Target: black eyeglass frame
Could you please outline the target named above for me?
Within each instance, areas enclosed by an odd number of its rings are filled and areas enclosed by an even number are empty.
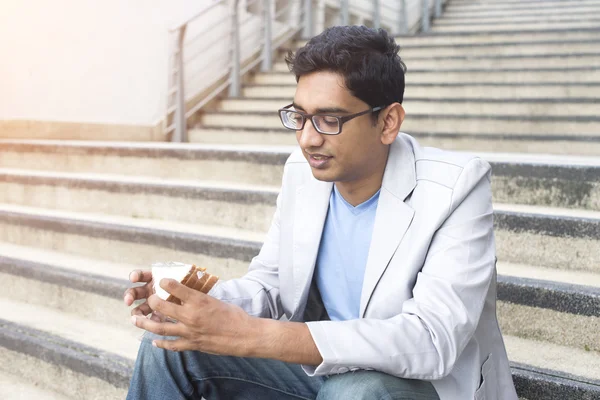
[[[339,116],[327,114],[318,113],[314,114],[309,114],[305,113],[295,110],[290,110],[288,109],[294,105],[290,104],[278,110],[279,117],[284,127],[287,129],[296,131],[303,130],[306,123],[309,118],[310,118],[314,128],[318,132],[322,134],[329,135],[338,135],[342,132],[342,128],[344,123],[355,118],[369,113],[373,113],[381,110],[385,108],[385,106],[374,107],[370,109],[360,112],[344,116]],[[329,117],[336,118],[338,121],[339,129],[337,133],[322,132],[317,126],[317,125],[313,119],[314,116]],[[303,120],[301,126],[296,128],[290,128],[286,126],[283,117],[283,112],[288,112],[292,111],[297,113],[303,117]]]

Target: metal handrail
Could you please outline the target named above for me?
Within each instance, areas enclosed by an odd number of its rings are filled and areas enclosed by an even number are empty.
[[[258,68],[264,72],[272,68],[274,51],[291,39],[299,37],[310,38],[315,34],[315,29],[323,29],[329,25],[341,23],[345,25],[370,19],[373,27],[383,26],[397,34],[406,34],[429,31],[431,19],[441,15],[443,5],[448,0],[288,0],[283,7],[276,0],[213,0],[188,19],[173,26],[168,30],[173,37],[169,58],[169,79],[164,130],[167,135],[172,133],[171,140],[177,142],[187,142],[186,121],[227,89],[229,97],[238,97],[241,93],[241,79],[245,74]],[[224,16],[220,20],[204,25],[200,31],[190,32],[191,25],[219,6]],[[228,57],[227,67],[220,67],[223,72],[217,72],[215,66],[208,83],[197,78],[205,78],[204,70],[225,61],[224,54]],[[337,21],[325,21],[326,8],[337,11]],[[221,31],[220,36],[207,43],[201,40],[214,31]],[[251,46],[241,44],[242,30],[245,41],[251,41]],[[214,58],[199,59],[207,54],[209,48]],[[186,83],[196,85],[196,89],[186,87]],[[286,23],[281,20],[287,16],[290,20]],[[193,36],[186,39],[188,30]],[[321,19],[315,20],[316,15],[320,15]],[[291,24],[291,17],[296,19]]]
[[[186,26],[191,22],[197,19],[205,14],[211,9],[220,4],[225,2],[227,0],[209,0],[213,2],[200,10],[192,16],[188,18],[184,21],[183,22],[171,27],[169,30],[172,32],[174,32]]]

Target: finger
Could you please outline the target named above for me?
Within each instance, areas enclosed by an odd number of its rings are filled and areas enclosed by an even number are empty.
[[[186,329],[184,325],[180,323],[158,322],[154,321],[150,319],[137,316],[132,316],[132,323],[137,327],[156,334],[162,336],[181,336],[185,335]]]
[[[152,287],[148,284],[129,288],[125,291],[124,296],[124,301],[127,306],[130,306],[136,300],[145,299],[152,295],[153,293]]]
[[[131,312],[132,316],[136,315],[142,317],[144,317],[153,312],[152,311],[152,310],[147,302],[145,302],[140,305],[134,308]]]
[[[164,278],[159,283],[161,288],[162,288],[170,294],[180,299],[182,303],[186,303],[192,301],[192,299],[199,300],[203,294],[201,292],[191,289],[177,281],[173,279]]]
[[[165,322],[167,321],[167,317],[163,315],[159,312],[158,311],[154,311],[152,314],[151,319],[156,322]]]
[[[134,283],[141,282],[150,282],[152,279],[152,272],[149,270],[133,270],[129,275],[129,280]]]
[[[152,341],[152,345],[156,347],[176,352],[190,350],[200,350],[193,346],[192,342],[184,338],[180,338],[175,340],[161,340],[157,339]]]
[[[163,316],[172,318],[176,320],[180,320],[183,322],[189,321],[188,315],[186,315],[184,311],[182,306],[167,301],[162,299],[156,295],[153,295],[148,298],[148,304],[151,309],[155,312],[159,312]]]

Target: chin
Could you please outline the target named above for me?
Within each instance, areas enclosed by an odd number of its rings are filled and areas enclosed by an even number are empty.
[[[312,173],[315,179],[325,182],[335,182],[337,179],[336,175],[331,171],[327,170],[315,169],[311,168]]]

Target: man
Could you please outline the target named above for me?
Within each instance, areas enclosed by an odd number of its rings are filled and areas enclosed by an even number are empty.
[[[276,212],[264,245],[244,277],[222,283],[205,296],[169,279],[159,285],[183,301],[182,307],[152,297],[150,272],[133,271],[130,280],[149,284],[126,292],[125,301],[129,306],[135,299],[149,299],[132,311],[134,325],[149,331],[142,343],[129,393],[129,399],[427,399],[455,400],[476,399],[517,399],[495,311],[496,291],[495,252],[489,164],[481,159],[420,147],[413,138],[399,132],[405,114],[402,106],[405,68],[398,54],[399,48],[386,32],[359,27],[334,27],[316,37],[286,60],[298,82],[293,104],[279,111],[284,126],[295,131],[300,149],[292,154],[286,164]],[[177,324],[142,317],[153,311],[174,318]]]

